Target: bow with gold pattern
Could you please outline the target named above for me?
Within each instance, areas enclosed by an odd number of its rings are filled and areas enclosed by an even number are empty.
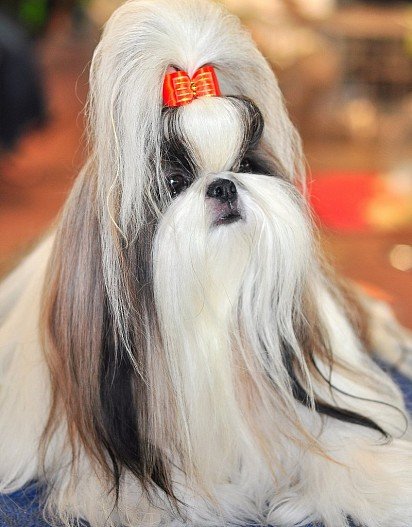
[[[163,100],[165,105],[171,107],[181,106],[189,103],[198,98],[203,97],[220,96],[220,90],[216,74],[213,66],[203,66],[197,70],[191,78],[186,71],[176,71],[166,74],[163,86]]]

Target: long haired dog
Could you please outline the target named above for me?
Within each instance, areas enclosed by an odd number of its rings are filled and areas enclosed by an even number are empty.
[[[350,522],[369,527],[412,527],[412,444],[402,438],[407,427],[402,398],[394,384],[369,358],[367,339],[354,322],[341,290],[333,285],[317,252],[314,231],[304,198],[299,140],[287,117],[273,73],[237,20],[214,4],[201,0],[130,0],[115,13],[107,25],[92,62],[88,112],[90,156],[68,200],[56,231],[3,284],[0,290],[1,322],[0,343],[0,490],[6,493],[36,479],[45,487],[45,510],[50,520],[74,526],[82,517],[94,527],[111,526],[256,524],[288,526],[320,521],[329,527],[346,527]]]

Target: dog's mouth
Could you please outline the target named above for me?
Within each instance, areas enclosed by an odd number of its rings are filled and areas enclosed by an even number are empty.
[[[242,216],[238,209],[229,212],[225,214],[220,215],[214,222],[214,225],[218,226],[219,225],[226,225],[237,222],[238,221],[242,219]]]
[[[234,223],[243,219],[242,213],[240,209],[238,203],[237,199],[233,201],[229,201],[222,203],[214,203],[213,212],[214,217],[213,226],[228,225]]]

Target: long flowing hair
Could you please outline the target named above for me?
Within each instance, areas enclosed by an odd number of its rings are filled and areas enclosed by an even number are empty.
[[[208,462],[216,444],[224,445],[231,466],[238,464],[245,446],[274,465],[282,463],[269,442],[274,433],[319,447],[301,422],[299,408],[390,433],[391,427],[373,421],[373,409],[332,390],[332,368],[356,387],[370,365],[360,358],[365,342],[357,333],[317,257],[310,216],[300,191],[304,177],[300,141],[287,116],[276,78],[237,19],[217,5],[199,0],[131,0],[119,9],[108,23],[92,60],[88,109],[89,159],[78,179],[63,212],[47,274],[42,317],[44,347],[51,374],[52,404],[43,440],[44,460],[53,437],[62,427],[67,433],[73,479],[84,454],[95,464],[117,499],[126,473],[134,475],[150,496],[157,488],[178,507],[180,499],[176,486],[176,471],[197,482],[207,495],[222,466]],[[195,182],[183,200],[193,199],[190,216],[178,201],[171,205],[163,176],[166,115],[161,100],[162,81],[169,65],[175,65],[191,74],[203,64],[214,64],[223,94],[252,100],[265,122],[259,148],[275,177],[264,182],[264,175],[232,175],[245,193],[253,216],[254,234],[240,230],[235,251],[222,251],[217,239],[208,237],[205,226],[204,181]],[[340,325],[357,367],[346,363],[339,344],[333,341],[334,324]],[[218,266],[231,271],[232,281],[219,290],[210,286]],[[233,113],[241,110],[224,97],[211,102]],[[371,386],[381,381],[380,373],[367,375]],[[385,383],[388,398],[393,397],[393,386]],[[206,120],[199,113],[198,126],[207,126]],[[181,217],[182,232],[172,228]],[[243,446],[234,449],[235,434]],[[196,321],[187,317],[198,308]]]

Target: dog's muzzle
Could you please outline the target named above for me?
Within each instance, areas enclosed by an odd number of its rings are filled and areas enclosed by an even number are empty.
[[[206,196],[213,200],[213,208],[217,218],[214,221],[214,225],[230,224],[239,220],[242,218],[238,205],[238,194],[236,186],[234,182],[228,179],[220,178],[216,179],[207,187]]]

